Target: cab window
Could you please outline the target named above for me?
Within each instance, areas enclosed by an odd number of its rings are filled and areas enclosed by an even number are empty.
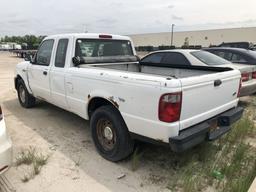
[[[64,68],[66,59],[66,55],[68,43],[68,39],[60,39],[58,43],[56,54],[55,61],[55,66],[57,67]]]
[[[160,63],[163,57],[164,57],[164,53],[153,53],[155,54],[151,54],[142,59],[141,62],[148,63]]]
[[[49,66],[51,58],[52,52],[54,41],[55,40],[45,40],[41,45],[37,53],[36,58],[36,63],[34,64],[40,65]]]
[[[216,55],[221,57],[227,60],[231,61],[232,53],[230,52],[218,51],[214,51],[214,52]]]
[[[239,54],[237,54],[233,53],[232,58],[232,60],[231,61],[235,63],[236,62],[240,62],[238,63],[242,62],[246,62],[246,59],[242,56]]]
[[[166,53],[164,57],[161,62],[161,63],[165,64],[176,65],[191,65],[190,63],[183,54],[175,52],[168,52],[170,53]]]

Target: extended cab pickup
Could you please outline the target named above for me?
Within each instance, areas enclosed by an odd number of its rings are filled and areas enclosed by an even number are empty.
[[[241,75],[239,71],[228,68],[193,66],[185,68],[178,66],[166,66],[161,64],[147,63],[140,63],[136,55],[131,39],[125,36],[93,34],[86,34],[73,34],[49,36],[43,40],[34,58],[18,64],[16,68],[15,86],[17,91],[20,104],[26,108],[34,107],[37,98],[46,101],[78,115],[85,119],[90,120],[90,126],[94,143],[100,154],[105,158],[112,161],[118,161],[132,153],[134,146],[134,140],[138,139],[169,144],[173,151],[181,152],[206,140],[214,140],[231,129],[230,125],[242,117],[243,109],[238,106],[238,96],[241,83]]]

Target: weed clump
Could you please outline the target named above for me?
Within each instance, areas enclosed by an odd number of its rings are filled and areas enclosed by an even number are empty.
[[[16,163],[15,161],[16,166],[25,165],[32,165],[32,171],[28,173],[25,173],[23,177],[21,178],[22,182],[27,182],[31,179],[33,178],[40,173],[42,167],[46,164],[49,157],[48,155],[44,155],[41,153],[37,152],[36,148],[32,147],[28,147],[30,148],[24,150],[20,152],[16,159]]]

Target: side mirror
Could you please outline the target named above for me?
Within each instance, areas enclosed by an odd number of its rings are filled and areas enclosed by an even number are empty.
[[[81,58],[78,56],[72,58],[72,63],[73,61],[74,66],[77,66],[81,64]]]
[[[30,62],[31,64],[35,64],[36,62],[37,53],[36,52],[33,56],[31,53],[30,58]]]
[[[26,61],[30,61],[30,63],[32,59],[32,55],[30,54],[25,54],[24,60]]]

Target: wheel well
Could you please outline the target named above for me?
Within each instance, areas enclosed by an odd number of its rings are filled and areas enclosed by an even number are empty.
[[[18,75],[15,77],[15,89],[17,90],[18,81],[23,79],[20,77],[22,76]]]
[[[93,112],[98,108],[102,106],[111,105],[115,107],[116,107],[112,102],[104,98],[97,97],[92,99],[91,100],[89,103],[88,108],[88,112],[89,118],[90,118]]]

